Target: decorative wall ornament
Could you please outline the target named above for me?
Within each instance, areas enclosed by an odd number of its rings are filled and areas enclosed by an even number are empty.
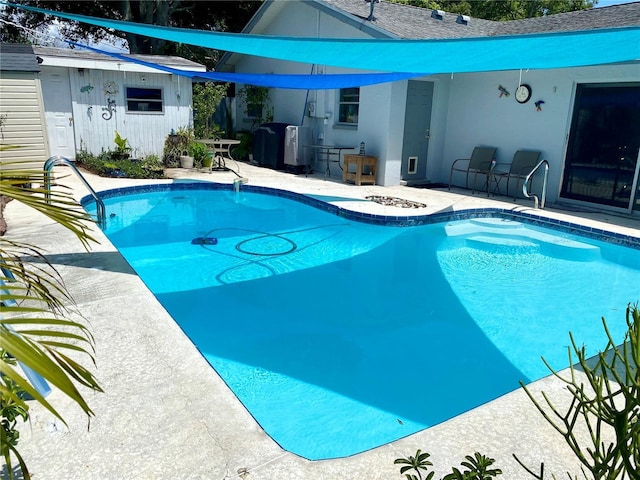
[[[81,92],[84,93],[90,92],[94,89],[93,85],[89,84],[82,86],[80,89]]]
[[[498,88],[499,92],[500,90],[499,98],[503,97],[504,96],[509,97],[510,95],[510,93],[501,85],[499,85]]]
[[[535,102],[536,111],[540,112],[541,110],[542,112],[542,107],[541,107],[545,102],[543,100],[539,100]]]
[[[102,107],[102,109],[104,113],[102,114],[102,118],[108,121],[112,118],[114,112],[116,107],[116,103],[115,99],[108,98],[107,101],[107,107]]]
[[[105,96],[106,95],[113,95],[117,94],[119,90],[118,86],[115,82],[111,81],[105,83],[103,88]]]

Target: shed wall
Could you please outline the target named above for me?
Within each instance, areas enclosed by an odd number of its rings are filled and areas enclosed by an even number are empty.
[[[4,146],[15,146],[19,147],[0,151],[0,162],[33,160],[32,164],[24,165],[20,168],[41,167],[48,157],[48,146],[43,113],[40,83],[33,72],[16,72],[6,71],[0,77],[0,114],[2,118],[2,126],[0,130],[0,144]]]
[[[115,149],[114,137],[117,130],[122,137],[127,139],[132,149],[131,155],[138,158],[152,154],[162,157],[165,139],[172,130],[192,126],[192,84],[191,79],[167,74],[126,72],[72,68],[68,68],[70,80],[76,147],[94,154]],[[126,87],[160,88],[163,96],[163,113],[126,112]],[[115,100],[115,109],[110,117],[107,108],[108,99]],[[105,92],[106,86],[111,83],[116,86],[114,93]],[[58,67],[51,66],[42,68],[52,71],[68,67]]]

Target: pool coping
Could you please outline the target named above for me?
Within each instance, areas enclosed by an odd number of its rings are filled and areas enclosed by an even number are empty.
[[[266,186],[242,185],[242,191],[263,194],[292,200],[349,220],[383,226],[410,227],[477,218],[502,218],[521,222],[531,225],[548,228],[566,233],[574,234],[601,241],[640,250],[640,238],[601,228],[588,226],[543,215],[503,208],[489,207],[469,209],[447,212],[438,212],[420,215],[408,215],[396,216],[367,213],[349,209],[300,193]],[[97,193],[101,199],[105,199],[125,194],[166,191],[215,190],[234,191],[233,184],[201,181],[185,182],[187,181],[172,183],[140,185],[106,190]],[[90,194],[79,200],[83,207],[96,202]]]

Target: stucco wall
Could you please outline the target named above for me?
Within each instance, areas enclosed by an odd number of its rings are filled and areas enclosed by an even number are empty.
[[[274,107],[274,121],[313,127],[316,140],[328,145],[351,145],[356,149],[364,140],[367,153],[379,157],[381,164],[378,177],[378,184],[399,184],[402,124],[397,121],[404,118],[404,93],[406,89],[406,81],[395,84],[386,84],[364,87],[360,91],[359,123],[356,128],[337,125],[337,90],[304,90],[270,89],[270,97]],[[278,14],[263,20],[254,31],[263,34],[307,37],[366,38],[370,36],[338,20],[334,16],[323,13],[302,2],[287,2],[287,8],[280,9]],[[248,56],[241,56],[235,66],[236,72],[254,72],[312,74],[312,65]],[[244,114],[244,106],[238,102],[237,129],[248,129],[251,123]],[[350,70],[321,66],[313,66],[313,73],[327,74],[348,73]],[[309,102],[315,103],[315,112],[311,117],[307,114],[305,105]],[[331,174],[337,176],[341,175],[340,169],[332,163]],[[393,159],[393,164],[382,165],[385,159]],[[324,164],[317,164],[316,169],[324,170]]]
[[[472,74],[458,74],[447,80],[441,79],[449,85],[448,113],[444,135],[444,148],[439,170],[433,173],[436,181],[447,181],[451,164],[457,158],[468,158],[475,145],[490,145],[498,148],[497,157],[498,162],[510,162],[516,150],[522,149],[542,150],[542,157],[548,160],[550,164],[548,199],[553,202],[559,195],[563,166],[571,122],[576,85],[580,83],[608,83],[640,81],[640,66],[636,64],[549,70],[495,72]],[[523,83],[529,84],[533,90],[531,100],[525,104],[520,104],[513,98],[520,79],[521,74]],[[512,95],[499,97],[498,85],[504,86]],[[535,103],[542,99],[541,111],[536,110]]]
[[[640,63],[622,65],[546,70],[534,70],[435,75],[421,79],[434,82],[434,93],[431,116],[430,138],[427,162],[427,179],[434,182],[448,182],[450,167],[456,158],[468,158],[475,145],[490,145],[498,147],[498,162],[510,162],[516,149],[539,149],[550,164],[548,199],[552,201],[558,199],[576,88],[578,83],[607,83],[640,81]],[[407,81],[361,88],[359,122],[356,129],[335,125],[337,108],[336,90],[304,91],[271,89],[275,121],[312,127],[325,144],[357,145],[364,140],[368,153],[379,157],[378,185],[397,185],[401,179],[401,158]],[[360,38],[369,36],[354,26],[300,2],[283,2],[277,11],[272,11],[255,25],[254,32],[272,35]],[[234,60],[237,72],[310,73],[312,66],[241,55]],[[532,97],[528,103],[520,104],[515,101],[515,90],[520,81],[532,87]],[[306,100],[316,103],[315,117],[304,116]],[[314,72],[335,73],[346,71],[330,67],[318,66]],[[499,84],[510,92],[510,96],[500,97]],[[539,112],[534,105],[537,100],[544,100]],[[335,165],[332,173],[340,173]],[[237,115],[242,123],[241,109]]]

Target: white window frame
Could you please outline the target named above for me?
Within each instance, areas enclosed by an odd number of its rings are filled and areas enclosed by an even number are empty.
[[[130,85],[125,87],[125,98],[126,114],[152,114],[156,115],[160,114],[164,114],[164,90],[160,87],[156,87],[140,86]],[[137,89],[141,90],[158,91],[160,92],[160,100],[132,97],[129,96],[129,89]],[[161,108],[159,111],[153,110],[130,109],[130,101],[143,103],[145,102],[151,104],[160,104]]]
[[[336,123],[339,125],[352,126],[357,126],[358,124],[360,97],[360,87],[352,87],[338,90],[337,95],[337,110],[338,114]],[[357,101],[353,101],[353,99],[344,99],[343,95],[352,97],[356,94],[347,92],[350,90],[357,90]],[[355,106],[355,117],[353,111],[353,106]],[[345,110],[351,110],[346,112]]]

